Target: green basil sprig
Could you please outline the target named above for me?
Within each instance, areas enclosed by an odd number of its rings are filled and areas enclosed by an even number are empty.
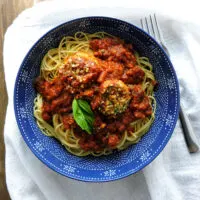
[[[94,115],[92,111],[88,102],[84,100],[78,99],[74,99],[72,103],[73,116],[75,121],[81,128],[83,130],[90,134],[92,134],[93,127],[94,121]]]

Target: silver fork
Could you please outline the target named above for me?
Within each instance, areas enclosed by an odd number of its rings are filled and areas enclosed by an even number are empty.
[[[181,103],[180,105],[180,109],[179,116],[180,122],[181,122],[185,140],[189,151],[190,153],[194,153],[198,151],[199,150],[199,146],[195,135],[192,128],[190,121]],[[161,46],[168,56],[170,57],[170,54],[162,39],[161,34],[158,23],[156,17],[155,13],[152,18],[151,14],[149,17],[149,21],[145,16],[145,18],[140,20],[142,29],[146,31],[146,32],[154,37]]]

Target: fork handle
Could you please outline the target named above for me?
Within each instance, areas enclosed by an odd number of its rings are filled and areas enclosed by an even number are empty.
[[[199,151],[199,146],[198,141],[192,127],[189,119],[182,104],[180,102],[180,107],[179,116],[182,127],[183,132],[184,136],[188,149],[190,153],[195,153]],[[169,51],[163,43],[161,43],[162,46],[168,56],[170,57]]]
[[[199,146],[197,140],[197,139],[193,131],[193,129],[191,125],[190,121],[187,115],[184,110],[183,105],[180,104],[180,110],[179,115],[180,119],[183,129],[183,131],[186,143],[188,147],[190,153],[194,153],[198,151],[199,150]]]

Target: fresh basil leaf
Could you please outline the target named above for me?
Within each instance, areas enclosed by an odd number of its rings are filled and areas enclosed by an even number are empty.
[[[72,107],[74,119],[79,126],[80,126],[83,131],[84,129],[87,133],[91,134],[92,132],[94,120],[94,115],[92,111],[88,102],[84,100],[78,99],[74,99],[72,103]]]
[[[76,115],[78,111],[79,108],[78,103],[76,99],[74,99],[72,103],[73,115]]]
[[[81,111],[80,114],[79,112],[77,116],[76,114],[75,120],[79,126],[80,126],[83,131],[84,129],[87,133],[91,134],[92,133],[92,129],[88,124],[88,123],[85,118],[85,117],[82,113]]]
[[[77,100],[79,105],[82,109],[84,113],[86,119],[90,126],[93,126],[94,120],[94,115],[89,104],[87,103],[89,102],[79,99]]]
[[[87,113],[92,116],[94,116],[94,115],[89,104],[87,103],[89,102],[79,99],[77,100],[80,107]]]
[[[86,120],[89,125],[89,126],[93,127],[94,122],[94,118],[90,116],[86,113],[84,111],[85,118]]]
[[[85,117],[88,123],[92,126],[93,126],[94,120],[95,119],[91,116],[85,115]]]

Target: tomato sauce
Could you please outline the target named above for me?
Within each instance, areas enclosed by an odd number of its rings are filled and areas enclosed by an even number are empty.
[[[107,38],[103,39],[95,39],[90,41],[90,46],[94,53],[94,56],[76,55],[67,60],[65,66],[59,70],[59,75],[51,82],[46,81],[42,78],[38,77],[35,82],[36,90],[43,96],[42,116],[45,121],[52,123],[52,116],[57,113],[61,115],[65,129],[74,128],[74,132],[77,137],[80,138],[79,143],[80,147],[86,151],[99,151],[105,148],[114,149],[119,142],[125,130],[129,131],[133,131],[129,124],[137,119],[142,119],[152,114],[152,110],[148,96],[146,96],[141,86],[144,79],[145,73],[137,64],[132,45],[126,44],[119,39]],[[74,98],[84,99],[88,101],[95,115],[95,119],[93,129],[93,133],[90,135],[81,129],[76,123],[72,115],[72,102]],[[119,102],[128,102],[122,106],[127,106],[125,110],[115,107],[117,115],[108,115],[111,113],[102,113],[99,109],[102,104],[102,96],[113,102],[116,100],[120,106]],[[119,89],[128,92],[124,95],[127,99],[119,99],[123,97],[115,94]],[[103,90],[112,91],[108,97],[101,93]],[[103,87],[108,80],[113,84],[111,90],[109,86]],[[113,87],[122,87],[115,89],[114,91]],[[120,84],[119,80],[124,84]],[[157,83],[151,83],[155,85]]]

